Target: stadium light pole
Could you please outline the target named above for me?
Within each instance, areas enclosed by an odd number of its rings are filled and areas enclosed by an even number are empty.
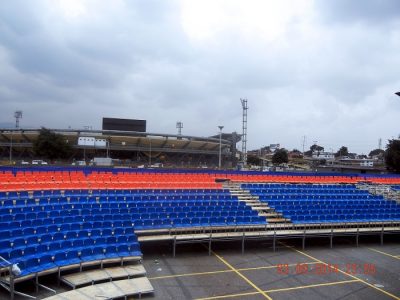
[[[10,146],[10,150],[9,157],[10,165],[12,165],[12,155],[13,139],[13,131],[11,130]]]
[[[400,97],[400,92],[396,92],[395,94]]]
[[[219,130],[220,130],[219,135],[219,169],[221,169],[221,154],[222,150],[221,152],[222,148],[222,130],[224,127],[225,126],[220,126],[222,125],[218,126]]]
[[[149,138],[149,143],[150,141],[149,146],[149,167],[151,167],[152,162],[151,158],[152,152],[152,147],[151,138]]]
[[[109,158],[109,152],[110,142],[108,137],[106,140],[106,157]]]

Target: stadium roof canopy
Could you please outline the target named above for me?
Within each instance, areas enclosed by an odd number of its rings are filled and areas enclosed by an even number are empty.
[[[202,137],[144,132],[121,131],[105,130],[67,129],[48,129],[54,132],[63,135],[73,148],[80,149],[84,148],[89,149],[95,147],[78,145],[78,137],[94,137],[100,139],[106,139],[109,150],[124,151],[156,151],[170,153],[212,154],[216,156],[219,152],[219,138],[211,137]],[[16,148],[32,148],[34,140],[39,136],[40,129],[36,128],[28,128],[10,129],[4,128],[0,130],[0,147],[8,147],[11,145]],[[224,156],[230,154],[231,141],[222,139],[221,144]]]

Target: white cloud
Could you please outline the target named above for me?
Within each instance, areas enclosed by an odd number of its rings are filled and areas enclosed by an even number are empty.
[[[217,125],[225,125],[224,131],[241,131],[241,107],[239,99],[245,96],[249,101],[249,149],[280,142],[284,147],[301,149],[302,135],[307,135],[308,147],[315,139],[326,148],[335,150],[344,144],[352,151],[365,153],[376,147],[379,138],[385,140],[398,135],[398,117],[400,113],[400,99],[392,94],[400,88],[398,75],[400,36],[400,18],[391,11],[396,2],[381,7],[371,0],[361,9],[345,2],[333,6],[323,1],[260,1],[151,1],[135,2],[122,0],[109,2],[92,0],[56,1],[45,0],[32,3],[24,1],[8,2],[0,7],[0,123],[10,122],[14,109],[22,109],[24,113],[23,125],[57,127],[80,127],[88,125],[100,128],[102,116],[147,119],[149,131],[174,133],[176,120],[184,123],[183,133],[204,136],[218,133]]]

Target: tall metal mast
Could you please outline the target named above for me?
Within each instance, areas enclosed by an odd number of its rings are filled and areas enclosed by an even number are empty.
[[[243,114],[242,121],[242,160],[243,166],[247,165],[247,112],[248,108],[247,103],[247,99],[242,99],[241,97],[242,110]]]
[[[17,110],[16,112],[15,110],[14,116],[16,120],[16,126],[15,126],[18,130],[19,126],[20,120],[22,117],[22,112],[21,110]]]

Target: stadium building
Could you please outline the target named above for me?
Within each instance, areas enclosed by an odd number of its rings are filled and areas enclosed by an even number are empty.
[[[194,167],[217,167],[221,148],[222,167],[236,167],[237,160],[236,145],[240,140],[240,136],[235,133],[229,134],[223,133],[220,142],[219,135],[210,137],[202,137],[174,134],[167,134],[146,132],[146,121],[108,118],[103,118],[103,125],[102,130],[80,129],[49,129],[55,133],[62,134],[74,150],[71,160],[82,160],[89,161],[95,157],[109,157],[126,161],[132,166],[147,165],[161,163],[167,166]],[[40,129],[22,128],[15,129],[0,129],[0,155],[5,161],[11,157],[15,161],[34,158],[32,149],[34,141],[37,139]]]

